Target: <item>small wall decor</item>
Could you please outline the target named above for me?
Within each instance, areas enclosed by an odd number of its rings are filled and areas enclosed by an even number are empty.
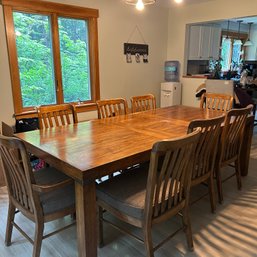
[[[143,54],[143,61],[144,63],[148,63],[148,54]]]
[[[132,63],[131,53],[126,53],[126,59],[127,63]]]
[[[138,53],[135,54],[135,59],[137,63],[140,63],[140,54]]]
[[[140,63],[141,61],[141,56],[142,58],[143,63],[148,63],[148,56],[149,52],[148,48],[148,44],[146,44],[141,32],[140,31],[137,25],[132,32],[127,43],[124,43],[124,54],[126,55],[126,59],[127,63],[132,63],[132,54],[133,56],[134,54],[136,63]],[[137,30],[142,38],[144,44],[130,43],[129,42],[130,39],[133,34],[134,34],[135,30]]]

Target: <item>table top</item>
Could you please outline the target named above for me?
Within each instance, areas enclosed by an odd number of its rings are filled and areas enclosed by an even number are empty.
[[[76,124],[42,130],[37,130],[24,133],[19,133],[15,135],[24,141],[28,149],[28,151],[45,160],[51,165],[59,169],[76,180],[82,182],[95,179],[135,164],[149,160],[152,146],[157,140],[170,139],[186,135],[189,122],[195,119],[205,119],[220,116],[223,112],[184,106],[173,106],[164,108],[120,116],[99,120],[94,120],[83,122]]]

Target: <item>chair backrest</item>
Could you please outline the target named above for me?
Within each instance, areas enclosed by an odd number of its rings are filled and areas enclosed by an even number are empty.
[[[236,95],[239,101],[241,107],[246,107],[250,104],[254,104],[252,97],[247,93],[247,91],[241,88],[236,87],[234,90],[235,91],[235,95]]]
[[[192,160],[194,155],[194,151],[200,134],[200,129],[198,129],[193,132],[183,137],[172,140],[164,140],[155,143],[152,148],[146,191],[145,210],[145,216],[146,220],[157,219],[164,217],[164,215],[170,216],[171,212],[173,215],[183,208],[188,200],[190,186],[192,167]]]
[[[42,215],[42,209],[40,206],[40,200],[37,194],[33,193],[32,186],[35,182],[35,181],[30,163],[29,156],[22,141],[16,138],[4,136],[0,135],[0,157],[6,181],[9,198],[15,205],[19,207],[19,210],[32,219],[34,218],[35,213]]]
[[[42,129],[61,126],[67,125],[72,123],[76,123],[78,122],[77,115],[74,108],[71,104],[60,104],[62,105],[44,106],[40,106],[37,108],[39,121],[39,128]],[[72,119],[71,120],[70,115],[72,115]]]
[[[219,161],[223,163],[227,161],[230,161],[234,158],[238,157],[240,153],[243,140],[243,134],[246,122],[248,115],[251,113],[253,106],[251,105],[248,106],[240,109],[233,109],[228,112],[227,112],[224,125],[222,132],[221,139],[221,143],[219,151],[218,150],[219,156]]]
[[[146,94],[148,95],[136,96],[131,97],[131,107],[132,113],[137,112],[149,110],[154,109],[156,109],[156,101],[155,96],[151,94]]]
[[[233,98],[231,95],[212,93],[206,93],[202,95],[200,103],[200,108],[203,108],[217,110],[227,111],[231,109],[233,105]]]
[[[112,99],[100,100],[96,101],[98,113],[98,119],[106,118],[111,117],[122,115],[128,113],[128,107],[127,102],[125,99],[121,98],[114,98],[116,99]]]
[[[193,181],[199,180],[200,183],[202,178],[206,180],[205,176],[213,171],[214,165],[216,159],[217,147],[219,140],[221,132],[221,126],[225,119],[225,115],[211,119],[195,120],[191,121],[188,127],[188,133],[192,133],[195,129],[200,128],[201,130],[200,137],[197,145],[195,151],[195,161],[193,166],[192,177]]]
[[[14,135],[14,131],[12,127],[6,123],[4,122],[2,122],[2,133],[3,135],[12,137]]]

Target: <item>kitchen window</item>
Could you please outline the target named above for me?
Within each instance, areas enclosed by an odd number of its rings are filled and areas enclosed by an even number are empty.
[[[233,71],[237,71],[244,57],[243,46],[241,45],[236,45],[235,46],[234,41],[238,39],[238,35],[239,34],[230,32],[228,38],[226,37],[228,36],[223,33],[222,32],[221,49],[221,54],[222,62],[221,60],[222,71],[225,72],[229,71],[229,70]],[[247,36],[246,34],[241,34],[240,38],[243,42],[246,40]]]
[[[84,103],[80,109],[86,110],[94,108],[96,99],[99,99],[99,72],[98,57],[97,24],[98,10],[54,3],[49,2],[31,1],[28,3],[25,1],[2,0],[4,11],[11,74],[13,95],[15,114],[19,114],[28,111],[34,110],[35,106],[68,103]]]

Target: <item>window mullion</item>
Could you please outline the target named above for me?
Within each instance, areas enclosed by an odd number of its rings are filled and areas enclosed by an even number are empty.
[[[53,57],[55,76],[56,96],[57,100],[56,98],[58,104],[62,104],[64,102],[63,99],[64,99],[63,94],[63,88],[61,67],[60,48],[59,40],[58,25],[58,17],[56,14],[52,14],[51,17],[52,17],[51,21],[52,27],[52,37],[53,53]]]
[[[230,51],[229,55],[230,53],[229,58],[229,70],[230,70],[232,62],[233,48],[233,41],[234,40],[230,39]]]
[[[99,73],[99,62],[98,43],[98,32],[97,19],[93,18],[89,20],[89,37],[90,65],[91,69],[90,70],[91,83],[92,97],[93,102],[100,99],[100,92]]]

